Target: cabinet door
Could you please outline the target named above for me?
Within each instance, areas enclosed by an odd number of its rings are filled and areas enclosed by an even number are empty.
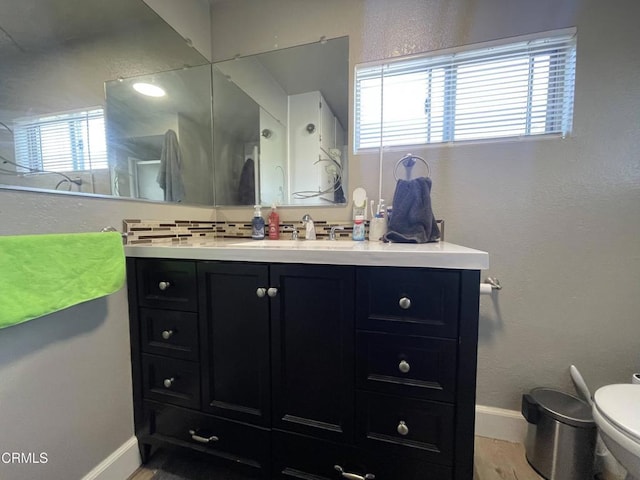
[[[295,265],[271,265],[271,285],[278,289],[277,295],[271,298],[272,348],[273,427],[335,441],[351,442],[353,437],[354,379],[354,268],[346,266]]]
[[[268,287],[268,269],[267,265],[217,262],[201,262],[198,267],[201,308],[201,332],[203,409],[220,416],[268,427],[270,410],[269,323],[268,296],[257,289]]]

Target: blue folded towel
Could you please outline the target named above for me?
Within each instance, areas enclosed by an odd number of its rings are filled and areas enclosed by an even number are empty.
[[[429,177],[420,177],[412,180],[398,180],[393,200],[393,212],[389,220],[388,231],[383,237],[383,241],[402,243],[423,243],[439,241],[440,233],[432,210],[430,194],[432,182]]]

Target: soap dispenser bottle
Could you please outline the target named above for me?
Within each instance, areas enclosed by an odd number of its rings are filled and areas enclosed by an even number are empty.
[[[279,215],[276,210],[276,206],[274,202],[270,215],[269,215],[268,219],[268,239],[275,240],[279,239],[280,233],[280,228]]]
[[[259,240],[264,239],[265,235],[265,222],[263,218],[261,213],[261,209],[260,205],[254,205],[254,216],[252,220],[252,239]]]

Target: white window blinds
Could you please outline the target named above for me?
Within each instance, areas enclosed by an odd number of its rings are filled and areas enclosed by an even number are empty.
[[[94,170],[108,167],[104,115],[102,107],[94,109],[58,114],[40,118],[17,121],[14,130],[16,163],[20,166],[18,170],[24,172],[36,172],[40,171],[51,172]]]
[[[542,34],[541,38],[523,40],[508,44],[416,57],[379,64],[355,66],[355,151],[383,146],[398,146],[545,134],[567,134],[571,128],[573,113],[573,97],[575,77],[576,41],[575,30],[552,34]]]

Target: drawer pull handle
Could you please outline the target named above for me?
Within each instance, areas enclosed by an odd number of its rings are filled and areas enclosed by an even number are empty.
[[[171,388],[175,381],[175,378],[173,377],[165,379],[164,378],[163,384],[165,388]]]
[[[174,332],[173,330],[165,330],[163,331],[162,331],[161,335],[164,340],[168,340],[169,339],[173,336]]]
[[[273,287],[270,287],[267,291],[268,296],[273,298],[274,297],[277,295],[278,291],[278,289]]]
[[[408,427],[404,421],[400,421],[397,427],[397,432],[401,435],[406,436],[409,432],[409,431]]]
[[[197,442],[206,444],[211,442],[215,442],[219,440],[218,436],[214,436],[204,437],[199,435],[193,430],[189,430],[189,434],[191,435],[192,440],[193,440]]]
[[[343,468],[339,465],[334,465],[334,469],[340,473],[342,477],[347,479],[350,480],[373,480],[375,479],[375,475],[368,473],[363,476],[347,472],[345,472]]]
[[[265,288],[259,287],[261,288],[257,288],[256,293],[257,297],[262,298],[266,296],[267,291]]]
[[[399,371],[403,373],[408,373],[410,370],[410,365],[407,361],[403,360],[399,363],[398,367]]]
[[[166,281],[160,281],[158,285],[158,288],[162,291],[164,291],[168,289],[171,285],[171,283]]]
[[[399,301],[399,304],[400,308],[405,310],[409,309],[411,305],[411,301],[410,298],[406,297],[402,297]]]

